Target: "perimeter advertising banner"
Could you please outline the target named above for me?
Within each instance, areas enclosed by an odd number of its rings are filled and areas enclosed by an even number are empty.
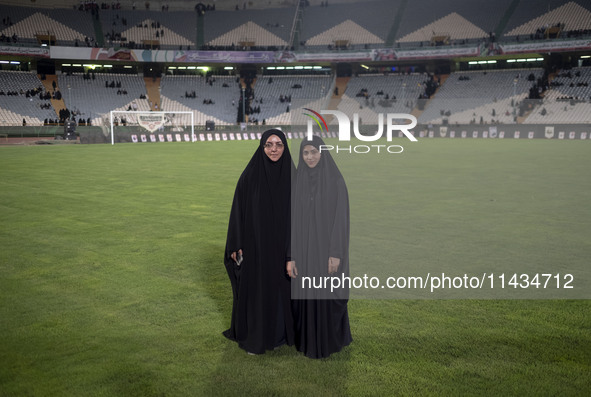
[[[0,46],[0,54],[3,55],[26,56],[31,56],[45,58],[50,58],[50,53],[49,49],[45,48],[24,47],[16,46]]]
[[[401,50],[385,49],[344,52],[303,52],[280,51],[276,52],[268,51],[214,51],[174,50],[134,50],[119,48],[87,48],[65,47],[51,47],[51,58],[59,59],[84,60],[98,60],[147,62],[196,63],[289,63],[298,62],[352,62],[443,58],[448,58],[466,56],[476,56],[480,54],[480,49],[477,45],[472,47],[465,47],[430,49]]]
[[[514,54],[525,53],[544,52],[567,51],[578,51],[591,49],[591,40],[587,39],[580,40],[572,40],[568,41],[562,40],[558,41],[552,40],[547,40],[539,42],[527,42],[512,44],[500,44],[498,46],[501,50],[500,54]]]
[[[455,47],[451,46],[443,47],[430,47],[411,49],[398,49],[388,48],[338,52],[246,51],[207,51],[185,50],[134,50],[122,48],[87,48],[54,46],[49,50],[21,47],[0,47],[0,53],[19,55],[32,55],[57,59],[129,61],[140,62],[207,63],[275,63],[310,62],[349,62],[403,60],[415,60],[439,58],[449,58],[475,56],[493,56],[501,54],[512,54],[557,51],[578,51],[591,49],[591,40],[562,40],[558,41],[531,42],[510,44],[496,44],[492,46],[479,45]]]

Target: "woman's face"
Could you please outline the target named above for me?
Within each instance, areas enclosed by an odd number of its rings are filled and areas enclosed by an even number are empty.
[[[264,150],[265,154],[269,157],[269,159],[275,162],[280,159],[285,149],[282,141],[278,136],[273,134],[269,136],[269,137],[264,145]]]
[[[305,145],[302,153],[304,162],[306,163],[309,168],[315,168],[318,163],[321,157],[321,154],[317,148],[312,145]]]

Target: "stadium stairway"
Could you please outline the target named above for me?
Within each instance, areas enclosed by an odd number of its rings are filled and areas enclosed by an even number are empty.
[[[335,83],[335,88],[338,88],[338,95],[335,95],[334,91],[331,99],[336,98],[340,99],[344,93],[347,87],[350,77],[337,77]]]
[[[522,116],[518,116],[517,119],[516,123],[519,124],[523,124],[525,121],[532,113],[535,109],[535,107],[531,106],[533,107],[529,108],[526,112],[524,112]]]
[[[527,118],[535,111],[536,111],[538,107],[541,107],[539,105],[535,105],[530,107],[527,111],[523,113],[523,115],[517,117],[516,123],[518,124],[522,124],[526,122]],[[548,77],[548,84],[550,84],[558,75],[560,71],[559,70],[557,71],[549,74]],[[543,99],[546,95],[547,90],[545,90],[539,94]]]
[[[418,119],[424,111],[426,109],[427,109],[429,104],[431,100],[431,98],[429,98],[425,104],[423,110],[420,110],[416,104],[410,113],[410,114],[414,116]],[[432,97],[436,95],[439,91],[440,87],[444,85],[446,80],[448,79],[450,75],[448,74],[442,74],[437,76],[440,78],[440,83]]]
[[[251,87],[254,91],[254,97],[257,98],[256,92],[256,83],[257,79],[256,77],[252,79]],[[244,78],[240,78],[240,87],[246,89],[246,84]],[[250,116],[248,115],[245,116],[246,120],[248,121]],[[237,98],[236,103],[239,103],[239,99],[238,100]],[[239,112],[238,108],[237,111]],[[252,103],[251,106],[253,106]]]
[[[447,74],[441,74],[437,76],[440,78],[440,84],[438,88],[437,86],[436,93],[439,91],[439,87],[441,87],[449,77],[451,75]]]
[[[254,89],[255,89],[255,99],[256,97],[256,83],[257,79],[256,77],[252,79],[251,87]],[[244,78],[241,77],[240,80],[240,86],[244,88],[246,87],[246,84]]]
[[[48,93],[53,93],[54,89],[53,88],[53,82],[57,83],[56,84],[56,90],[60,91],[63,97],[59,100],[55,99],[51,99],[50,102],[52,106],[56,113],[57,118],[59,118],[59,114],[60,110],[67,108],[64,99],[64,92],[60,89],[58,79],[56,75],[46,75],[44,80],[41,76],[42,75],[38,75],[38,76],[42,83],[44,87],[45,91],[50,92]]]
[[[425,110],[421,110],[416,106],[415,106],[410,113],[412,115],[418,120],[418,119],[423,112]]]
[[[350,77],[337,77],[335,81],[335,88],[338,88],[338,95],[335,95],[334,89],[329,102],[327,110],[338,110],[338,107],[341,101],[342,95],[345,93]],[[324,117],[327,123],[330,124],[334,117],[331,115],[325,115]]]
[[[556,71],[548,74],[548,85],[551,86],[552,81],[559,75],[559,70]],[[546,91],[545,91],[540,95],[543,97],[545,97],[546,93]]]
[[[160,86],[160,82],[161,78],[157,77],[144,77],[144,81],[145,83],[147,96],[150,104],[150,109],[155,111],[159,111],[163,109],[161,109]]]

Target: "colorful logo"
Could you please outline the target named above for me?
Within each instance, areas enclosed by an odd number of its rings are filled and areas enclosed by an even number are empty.
[[[323,132],[328,132],[328,128],[326,122],[322,116],[318,113],[311,109],[307,108],[303,108],[303,109],[312,113],[318,117],[319,118],[314,117],[314,116],[307,113],[302,113],[305,115],[313,119],[319,127],[322,133]],[[322,126],[319,121],[318,118],[321,120],[326,130],[327,131],[323,131]]]

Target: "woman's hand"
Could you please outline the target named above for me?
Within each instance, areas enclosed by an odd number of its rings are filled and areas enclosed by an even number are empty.
[[[289,261],[287,262],[286,263],[286,271],[290,278],[296,278],[298,274],[297,269],[295,263],[295,261]]]
[[[340,258],[329,257],[328,266],[328,273],[331,274],[336,273],[340,264]]]
[[[240,263],[238,263],[237,254],[237,252],[232,252],[231,256],[232,260],[234,260],[239,267]],[[242,257],[242,251],[240,248],[238,251],[239,257]]]

